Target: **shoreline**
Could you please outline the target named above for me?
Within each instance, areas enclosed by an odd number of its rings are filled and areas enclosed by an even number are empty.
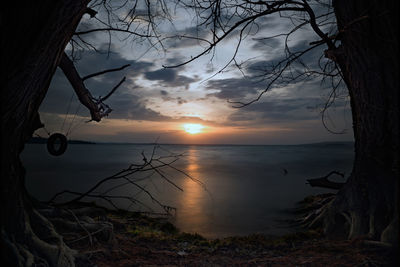
[[[197,234],[183,233],[165,218],[152,218],[137,212],[107,210],[100,207],[103,213],[92,218],[92,223],[103,221],[112,225],[112,232],[99,232],[75,242],[78,236],[60,231],[65,241],[70,247],[79,251],[80,255],[77,260],[77,266],[145,266],[154,265],[191,266],[235,266],[239,265],[250,266],[269,266],[273,265],[290,266],[372,266],[392,266],[394,257],[390,251],[365,245],[361,240],[335,240],[324,237],[321,230],[306,230],[280,236],[269,236],[261,234],[253,234],[245,236],[233,236],[224,238],[210,239]],[[70,208],[98,208],[89,203],[83,204],[81,203]],[[81,231],[80,235],[85,235],[85,231]]]

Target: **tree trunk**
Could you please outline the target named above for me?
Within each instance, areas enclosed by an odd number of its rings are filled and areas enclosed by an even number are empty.
[[[24,186],[24,170],[19,157],[25,143],[40,124],[38,109],[48,89],[52,77],[66,46],[85,11],[88,0],[75,1],[71,0],[55,1],[27,1],[12,7],[3,8],[0,17],[2,30],[1,51],[2,66],[8,70],[2,74],[1,149],[1,176],[0,180],[2,205],[0,222],[1,232],[1,262],[7,266],[30,266],[34,264],[42,264],[46,266],[74,266],[74,252],[64,244],[61,237],[55,232],[51,223],[37,212],[32,205]]]
[[[325,224],[327,233],[337,233],[345,230],[348,237],[353,238],[361,236],[372,239],[391,243],[397,246],[399,241],[399,124],[399,78],[398,51],[399,47],[398,38],[398,14],[397,1],[335,0],[333,4],[340,33],[341,46],[334,51],[326,51],[327,55],[337,63],[343,74],[344,80],[349,90],[352,112],[355,143],[355,158],[352,173],[344,187],[340,190],[335,200],[332,204]]]

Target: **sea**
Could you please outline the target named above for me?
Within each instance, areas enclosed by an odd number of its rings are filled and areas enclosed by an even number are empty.
[[[300,201],[310,195],[336,191],[330,189],[314,188],[307,184],[306,179],[321,177],[334,170],[341,172],[348,176],[351,172],[354,155],[353,142],[335,143],[337,142],[300,145],[189,145],[119,144],[69,144],[67,150],[62,156],[54,157],[48,153],[45,144],[27,144],[21,156],[26,172],[26,184],[29,191],[37,199],[45,201],[61,191],[85,192],[105,178],[113,177],[102,184],[90,195],[111,196],[107,201],[98,197],[85,199],[112,208],[110,201],[118,208],[144,212],[152,215],[165,212],[161,205],[172,207],[168,219],[182,231],[200,234],[208,238],[221,238],[234,235],[239,236],[257,233],[269,235],[279,235],[289,233],[294,230],[287,222],[294,218],[293,210]],[[59,197],[55,201],[68,201],[73,195],[64,194]],[[344,182],[345,178],[332,176],[333,180]],[[114,175],[121,172],[129,176]]]

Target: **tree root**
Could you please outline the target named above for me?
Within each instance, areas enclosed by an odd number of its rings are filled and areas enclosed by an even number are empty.
[[[46,214],[59,233],[61,233],[65,238],[66,243],[71,245],[83,241],[87,241],[91,247],[95,241],[99,241],[109,243],[113,243],[114,241],[113,225],[107,220],[106,213],[104,209],[97,207],[86,207],[73,209],[63,208],[52,207],[39,211]]]
[[[47,203],[41,203],[29,197],[19,199],[19,208],[16,212],[16,226],[9,224],[7,231],[1,228],[2,242],[6,248],[2,255],[7,259],[10,266],[30,266],[34,265],[47,266],[75,266],[76,259],[86,266],[90,265],[88,260],[70,247],[77,249],[85,249],[94,247],[96,242],[101,242],[113,245],[115,240],[113,225],[107,218],[105,209],[95,206],[89,206],[80,201],[85,198],[98,199],[104,200],[117,210],[119,209],[113,201],[118,200],[129,201],[130,204],[140,204],[146,207],[146,205],[132,196],[122,196],[110,194],[113,190],[126,185],[130,185],[140,192],[144,192],[147,196],[168,214],[175,209],[160,202],[135,178],[135,173],[146,172],[150,173],[145,179],[156,174],[178,189],[183,190],[161,171],[162,168],[170,168],[183,174],[203,186],[203,183],[171,165],[178,160],[181,155],[172,153],[162,156],[155,156],[156,150],[159,146],[155,146],[149,159],[142,153],[144,164],[132,164],[127,168],[111,176],[102,179],[84,193],[74,192],[68,190],[58,193]],[[97,193],[99,187],[109,181],[119,181],[117,185],[113,185],[104,192]],[[65,194],[73,195],[73,198],[64,203],[56,203],[55,199]]]
[[[9,263],[18,266],[58,266],[62,267],[67,266],[75,266],[75,257],[77,253],[76,251],[69,248],[63,241],[62,236],[57,233],[51,223],[34,209],[29,212],[25,211],[21,215],[22,219],[20,222],[23,230],[19,233],[12,235],[2,232],[2,239],[5,246],[5,253],[8,253],[7,256]]]
[[[326,215],[326,212],[329,207],[330,203],[334,200],[336,194],[323,194],[307,198],[298,204],[302,205],[294,211],[295,213],[300,214],[299,218],[295,220],[294,224],[303,228],[310,228],[314,229],[322,226],[324,216]]]
[[[77,261],[82,263],[86,266],[90,266],[90,262],[84,254],[80,254],[75,250],[70,248],[70,246],[77,248],[92,246],[97,242],[101,242],[109,244],[115,244],[115,240],[112,223],[107,220],[105,210],[100,208],[88,207],[73,209],[63,209],[47,206],[38,210],[32,209],[30,212],[24,211],[22,215],[23,219],[21,220],[23,232],[12,235],[8,234],[4,231],[0,232],[4,249],[3,253],[7,256],[8,262],[14,266],[54,266],[61,267],[74,266]]]
[[[371,209],[371,212],[366,214],[357,209],[348,209],[349,202],[344,201],[343,195],[335,194],[323,194],[308,198],[301,202],[302,206],[295,211],[300,214],[299,218],[295,220],[295,225],[302,228],[313,229],[321,229],[328,238],[339,239],[349,239],[355,242],[359,241],[365,246],[373,246],[391,250],[398,248],[398,244],[395,242],[398,231],[398,220],[396,215],[385,225],[378,221],[379,209]]]

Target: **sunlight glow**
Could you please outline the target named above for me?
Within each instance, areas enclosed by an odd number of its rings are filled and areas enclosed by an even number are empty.
[[[193,124],[187,123],[189,124],[184,124],[183,127],[184,131],[185,131],[190,134],[196,134],[201,133],[204,127],[203,125],[199,124]]]

